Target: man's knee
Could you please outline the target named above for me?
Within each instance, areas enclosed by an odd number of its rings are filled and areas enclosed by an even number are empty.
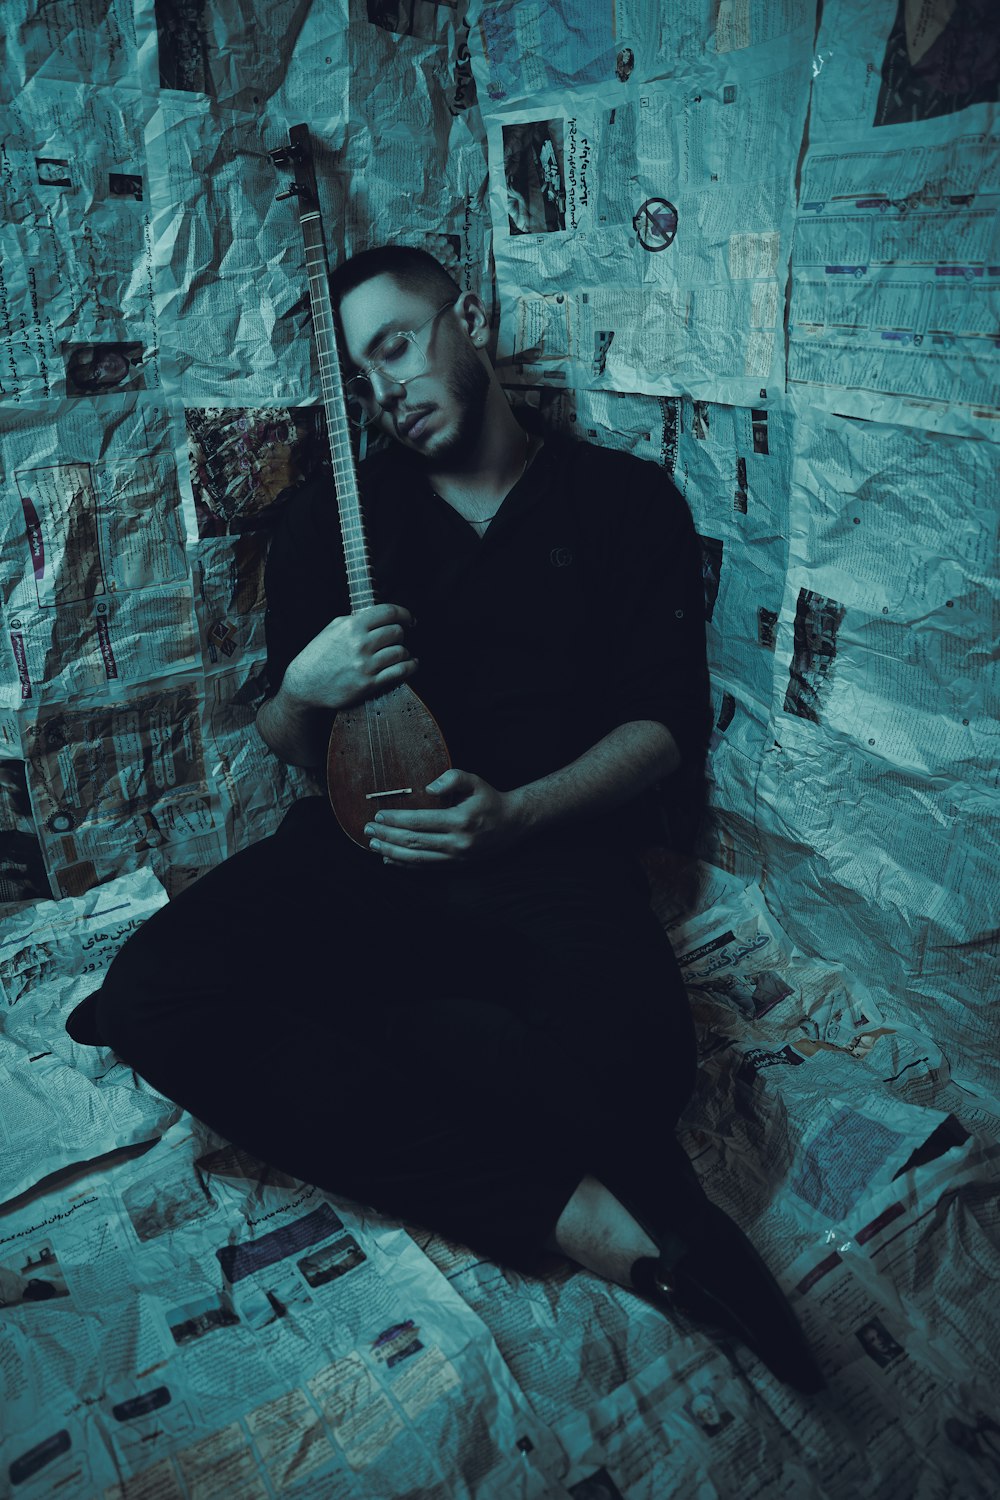
[[[103,1045],[109,1047],[124,1060],[132,1061],[136,1036],[141,1036],[142,992],[133,985],[118,982],[113,965],[100,989],[94,994],[96,1026]]]
[[[129,1007],[123,992],[107,978],[101,988],[93,992],[75,1007],[66,1020],[66,1031],[73,1041],[81,1045],[109,1047],[127,1060],[130,1047],[128,1039],[130,1022]]]

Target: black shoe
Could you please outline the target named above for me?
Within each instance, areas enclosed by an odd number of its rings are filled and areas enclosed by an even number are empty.
[[[781,1288],[752,1244],[730,1217],[708,1201],[696,1237],[679,1257],[644,1257],[633,1263],[631,1273],[634,1289],[660,1310],[681,1312],[739,1337],[769,1368],[775,1376],[804,1394],[815,1394],[826,1386],[825,1380],[809,1348],[799,1323]]]

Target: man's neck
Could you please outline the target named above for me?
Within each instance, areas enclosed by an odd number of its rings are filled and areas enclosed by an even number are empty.
[[[501,389],[494,384],[489,394],[478,438],[468,451],[440,468],[430,462],[427,469],[429,481],[436,493],[466,519],[476,520],[496,509],[524,472],[530,451],[527,436],[515,417]]]

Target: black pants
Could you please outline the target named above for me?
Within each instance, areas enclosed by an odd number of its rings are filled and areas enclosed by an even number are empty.
[[[151,1083],[228,1139],[301,1179],[456,1238],[508,1264],[529,1265],[585,1172],[643,1195],[649,1217],[672,1221],[685,1191],[672,1127],[694,1084],[695,1050],[691,1019],[672,950],[648,906],[644,872],[626,857],[567,844],[531,845],[481,865],[402,869],[386,865],[342,836],[322,798],[298,802],[275,835],[227,860],[154,915],[119,951],[95,1000],[97,1035]]]

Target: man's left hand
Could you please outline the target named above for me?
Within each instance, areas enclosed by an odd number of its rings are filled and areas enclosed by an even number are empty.
[[[499,791],[479,776],[451,768],[427,786],[426,791],[440,801],[441,806],[423,809],[382,809],[366,827],[372,851],[391,864],[407,865],[465,861],[491,855],[511,845],[527,831],[517,811],[518,803],[515,794]]]

